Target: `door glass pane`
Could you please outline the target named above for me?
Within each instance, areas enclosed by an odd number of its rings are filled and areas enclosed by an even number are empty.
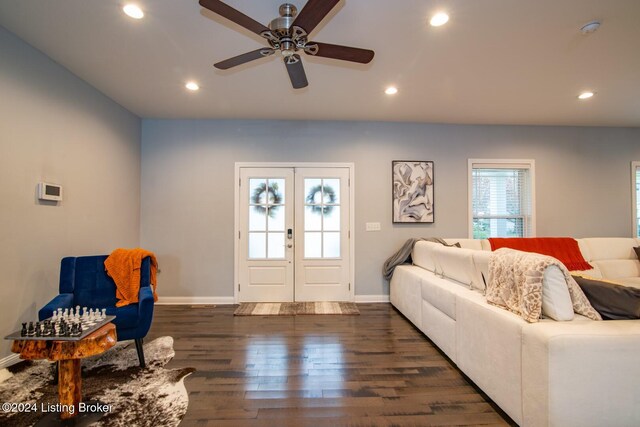
[[[249,233],[249,258],[254,259],[266,258],[266,233]]]
[[[268,257],[266,258],[273,259],[277,258],[280,259],[285,258],[285,233],[279,233],[269,232],[268,235]]]
[[[304,227],[305,231],[322,231],[322,216],[320,208],[315,208],[311,206],[305,206],[305,212]]]
[[[249,258],[254,259],[277,258],[281,259],[285,257],[284,237],[286,208],[285,210],[285,178],[249,178],[249,237],[248,241],[249,249]]]
[[[340,231],[340,206],[326,206],[324,214],[323,229],[326,231]]]
[[[325,258],[336,258],[340,257],[340,233],[336,232],[326,232],[322,234],[324,239],[323,256]]]
[[[304,183],[305,190],[304,194],[305,200],[305,204],[310,205],[317,204],[321,204],[322,200],[322,180],[315,178],[305,178]]]
[[[260,178],[253,178],[249,180],[249,195],[250,199],[249,203],[254,205],[259,204],[266,204],[266,179]]]
[[[285,204],[285,180],[280,178],[275,179],[273,178],[268,180],[269,184],[269,204]]]
[[[249,206],[249,231],[266,231],[266,211],[264,207],[260,206]]]
[[[318,258],[322,257],[322,233],[318,232],[305,232],[305,241],[304,254],[305,258]]]
[[[277,231],[285,231],[285,206],[270,206],[269,210],[268,223],[268,228],[270,232]]]
[[[323,199],[325,204],[340,204],[340,179],[323,179]]]

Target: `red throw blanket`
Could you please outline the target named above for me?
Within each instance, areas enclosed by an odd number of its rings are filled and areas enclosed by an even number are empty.
[[[588,270],[593,268],[584,258],[581,253],[576,240],[572,238],[562,237],[546,237],[542,238],[488,238],[492,251],[504,247],[528,252],[532,252],[550,256],[555,258],[562,262],[570,271],[583,270]]]

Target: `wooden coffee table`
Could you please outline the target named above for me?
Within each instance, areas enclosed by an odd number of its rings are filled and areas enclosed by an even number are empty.
[[[81,359],[102,353],[115,345],[117,340],[115,324],[107,323],[85,337],[76,341],[50,340],[14,340],[10,351],[20,354],[20,358],[29,360],[38,359],[46,359],[57,362],[59,366],[58,373],[58,390],[61,407],[60,418],[66,420],[78,416],[79,404],[82,400],[81,388],[82,384],[81,373]]]

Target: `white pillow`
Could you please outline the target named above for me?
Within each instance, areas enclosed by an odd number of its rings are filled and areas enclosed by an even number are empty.
[[[564,275],[560,269],[556,265],[551,265],[544,271],[542,288],[542,312],[545,316],[558,321],[568,321],[574,318],[573,306]]]

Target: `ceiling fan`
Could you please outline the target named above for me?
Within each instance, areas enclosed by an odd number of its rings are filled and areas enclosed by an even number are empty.
[[[229,20],[265,38],[270,47],[264,47],[228,59],[214,64],[216,68],[224,70],[258,59],[272,55],[277,51],[281,52],[287,70],[294,90],[306,87],[308,83],[300,55],[296,52],[302,51],[309,55],[367,64],[374,58],[374,52],[370,50],[332,44],[309,41],[308,36],[340,0],[308,0],[298,15],[296,6],[288,3],[282,4],[279,8],[279,17],[271,21],[267,27],[219,0],[199,0],[200,5]]]

